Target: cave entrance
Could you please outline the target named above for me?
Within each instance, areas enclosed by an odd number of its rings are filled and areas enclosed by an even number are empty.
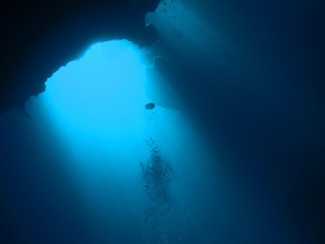
[[[70,130],[69,134],[74,131],[78,134],[88,134],[120,138],[126,135],[129,137],[140,132],[144,122],[142,114],[145,104],[151,101],[145,95],[146,66],[139,61],[143,53],[137,46],[126,40],[118,40],[94,44],[90,48],[84,56],[78,60],[69,63],[65,66],[60,68],[46,83],[46,102],[56,123],[64,128]]]

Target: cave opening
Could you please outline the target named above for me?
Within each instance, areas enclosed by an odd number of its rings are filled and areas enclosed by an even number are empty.
[[[102,42],[91,46],[85,55],[78,60],[69,63],[65,66],[61,68],[46,81],[46,90],[44,94],[45,100],[53,120],[57,123],[70,131],[74,130],[78,134],[88,134],[114,137],[115,138],[121,138],[139,133],[144,122],[142,118],[143,109],[146,103],[151,102],[146,96],[145,92],[146,70],[146,66],[139,61],[143,55],[141,51],[137,46],[126,40],[116,40],[114,41]]]

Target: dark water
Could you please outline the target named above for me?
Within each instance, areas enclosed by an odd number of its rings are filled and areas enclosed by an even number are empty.
[[[166,1],[153,13],[148,14],[146,22],[155,24],[160,35],[159,42],[141,50],[124,41],[121,45],[116,42],[113,49],[106,42],[95,46],[80,60],[68,64],[47,80],[45,92],[27,101],[24,110],[10,110],[0,115],[0,145],[1,237],[4,243],[277,243],[324,243],[324,201],[325,197],[324,168],[325,134],[323,66],[324,31],[321,27],[324,19],[324,4],[320,1],[298,3],[291,1],[272,2],[242,1],[185,1]],[[147,104],[155,105],[146,109]]]

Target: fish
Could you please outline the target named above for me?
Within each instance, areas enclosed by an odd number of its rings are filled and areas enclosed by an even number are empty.
[[[153,103],[148,103],[145,105],[145,109],[151,110],[155,108],[155,104]]]

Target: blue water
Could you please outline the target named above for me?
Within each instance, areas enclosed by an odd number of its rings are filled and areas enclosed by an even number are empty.
[[[294,54],[295,47],[288,48],[279,36],[274,36],[269,25],[269,32],[263,30],[263,23],[251,21],[258,17],[256,10],[238,2],[238,6],[216,3],[209,8],[191,1],[169,1],[160,4],[156,12],[147,14],[146,23],[154,23],[160,35],[159,42],[142,49],[126,39],[91,44],[79,60],[72,60],[46,80],[46,91],[27,101],[23,110],[13,109],[0,115],[0,167],[1,219],[2,237],[13,243],[246,243],[304,243],[315,231],[306,230],[309,208],[301,198],[301,193],[310,194],[304,180],[315,179],[310,167],[317,169],[317,157],[313,153],[313,136],[321,141],[313,128],[320,123],[311,98],[303,93],[304,87],[294,83],[298,76],[292,73],[299,62]]]
[[[6,213],[5,219],[10,220],[14,232],[19,230],[17,239],[26,239],[31,242],[44,243],[72,242],[85,243],[195,243],[199,241],[210,242],[217,238],[249,238],[242,228],[248,228],[242,223],[234,220],[238,214],[246,216],[250,210],[248,197],[241,196],[240,184],[232,180],[232,176],[218,165],[218,157],[209,147],[191,117],[181,110],[165,107],[158,102],[153,109],[148,109],[144,106],[151,101],[146,95],[146,91],[155,89],[145,74],[154,72],[153,64],[141,64],[142,51],[130,42],[125,40],[94,44],[80,60],[73,61],[60,69],[47,80],[45,92],[27,102],[24,111],[12,110],[1,115],[1,134],[2,157],[7,164],[1,166],[8,177],[3,179],[3,189],[8,189],[6,198],[13,202],[3,202],[11,210]],[[238,235],[229,234],[229,227]],[[159,92],[168,92],[167,87]]]

